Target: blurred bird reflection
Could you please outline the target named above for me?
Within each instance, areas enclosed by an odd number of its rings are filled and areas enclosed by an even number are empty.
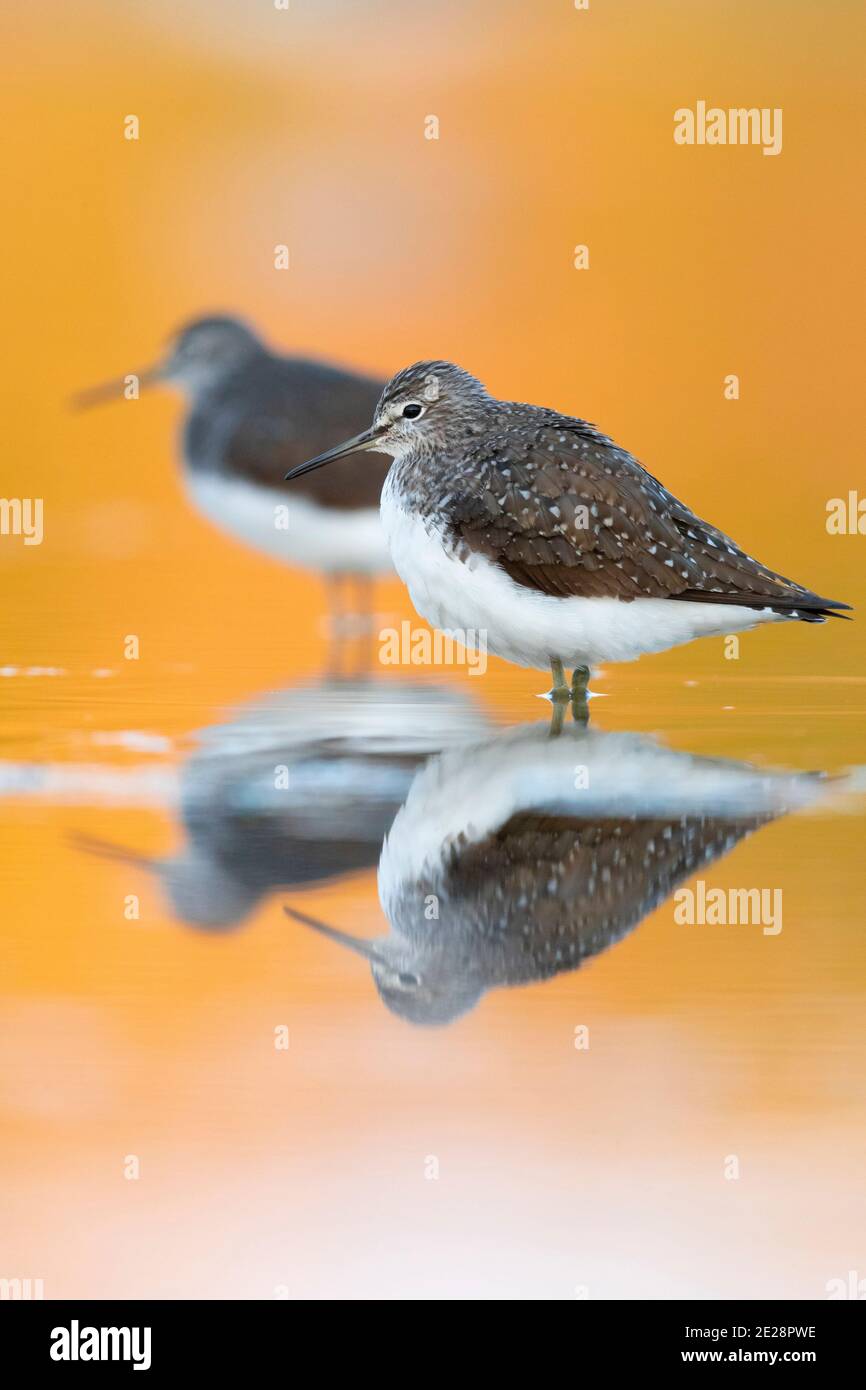
[[[148,858],[120,846],[80,835],[75,838],[80,848],[151,871],[159,881],[174,915],[191,925],[213,929],[238,927],[270,891],[317,884],[376,865],[384,837],[419,765],[454,739],[476,736],[489,726],[468,700],[438,687],[389,681],[328,681],[289,689],[243,708],[231,722],[200,731],[196,750],[182,769],[179,815],[187,843],[173,856]]]
[[[554,737],[546,722],[493,732],[484,716],[460,694],[430,686],[373,681],[330,681],[291,689],[246,707],[230,722],[205,730],[181,774],[180,815],[187,843],[172,856],[151,859],[106,842],[78,836],[80,847],[154,872],[176,917],[197,928],[222,929],[238,926],[269,893],[317,885],[378,864],[378,892],[389,931],[371,941],[307,915],[289,900],[288,916],[368,960],[378,994],[390,1012],[415,1025],[446,1025],[472,1009],[489,989],[538,982],[577,968],[627,935],[689,876],[712,863],[756,829],[788,811],[814,804],[833,786],[821,774],[779,773],[669,750],[650,737],[567,726]]]

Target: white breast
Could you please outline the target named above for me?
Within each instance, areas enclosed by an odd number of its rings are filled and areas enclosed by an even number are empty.
[[[195,505],[214,524],[252,546],[287,563],[330,572],[380,573],[391,569],[387,546],[377,508],[344,510],[323,507],[305,498],[238,479],[231,479],[188,469],[185,474],[188,491]],[[286,508],[289,522],[285,527]]]
[[[435,627],[452,631],[481,630],[490,652],[521,666],[546,669],[554,656],[567,666],[632,660],[643,654],[661,651],[701,636],[729,634],[763,622],[787,620],[767,610],[660,599],[560,598],[542,594],[519,585],[486,557],[478,555],[462,562],[445,546],[438,530],[402,506],[388,475],[381,499],[382,520],[395,568],[408,589],[417,611]]]

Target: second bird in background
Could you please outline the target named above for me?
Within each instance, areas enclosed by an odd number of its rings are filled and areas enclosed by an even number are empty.
[[[212,315],[188,323],[174,335],[160,360],[137,375],[140,387],[162,384],[179,389],[189,402],[183,428],[183,472],[189,495],[198,509],[219,528],[283,562],[322,572],[329,581],[332,620],[341,620],[341,583],[351,576],[357,581],[359,608],[369,611],[371,578],[392,568],[379,516],[380,493],[390,462],[384,456],[365,471],[347,465],[313,475],[290,498],[282,484],[286,472],[327,446],[340,431],[356,432],[368,424],[384,383],[320,361],[276,354],[239,318]],[[123,398],[126,377],[81,393],[74,402],[81,408]],[[288,525],[280,524],[288,505]]]

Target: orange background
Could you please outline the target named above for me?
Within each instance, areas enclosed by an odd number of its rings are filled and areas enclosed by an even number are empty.
[[[180,741],[250,696],[318,674],[326,649],[320,586],[219,536],[184,501],[175,455],[180,402],[162,393],[76,417],[65,404],[76,390],[149,361],[178,322],[206,310],[240,311],[283,349],[332,357],[385,376],[421,356],[455,359],[500,395],[554,405],[591,419],[633,451],[675,492],[771,565],[828,595],[863,606],[865,537],[826,534],[826,501],[863,485],[863,16],[849,3],[614,4],[524,3],[291,3],[291,10],[207,1],[55,4],[3,14],[5,400],[3,495],[45,498],[45,544],[0,538],[2,665],[60,667],[66,674],[4,681],[6,760],[80,762],[93,731],[146,730]],[[772,825],[725,860],[714,882],[781,884],[789,906],[783,938],[681,937],[665,907],[602,962],[542,987],[494,995],[447,1033],[418,1034],[385,1015],[360,964],[288,929],[273,899],[242,932],[218,941],[181,928],[130,871],[86,861],[68,846],[71,828],[156,851],[177,839],[169,815],[7,801],[1,808],[5,844],[0,1088],[6,1196],[0,1276],[44,1276],[48,1296],[237,1296],[479,1293],[563,1296],[587,1282],[594,1296],[822,1296],[826,1280],[866,1266],[863,1237],[863,825],[853,817]],[[691,751],[826,769],[866,762],[862,625],[831,623],[744,635],[737,664],[710,641],[606,673],[597,719],[606,728],[656,729]],[[672,112],[698,101],[784,108],[784,152],[675,146]],[[502,719],[536,719],[539,676],[493,664],[485,682],[439,671]],[[308,909],[363,931],[382,930],[373,874],[303,898]],[[570,1046],[575,1023],[595,1023],[606,1042],[586,1060]],[[379,591],[382,617],[412,614],[395,580]],[[720,1182],[721,1155],[745,1154],[741,1184]],[[122,898],[140,890],[147,921],[124,923]],[[423,1155],[442,1154],[442,1181],[421,1181]],[[122,1180],[125,1153],[143,1154],[143,1180]],[[297,1040],[285,1058],[270,1046],[278,1022]],[[141,662],[122,660],[125,634],[140,635]],[[273,270],[274,244],[289,244],[291,270]],[[723,399],[726,374],[740,375],[741,400]],[[572,268],[575,244],[590,246],[590,270]],[[127,114],[140,117],[140,140],[122,138]],[[426,115],[440,117],[440,140],[423,139]]]

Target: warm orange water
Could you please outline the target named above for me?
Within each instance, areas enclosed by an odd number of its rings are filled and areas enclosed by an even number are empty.
[[[293,4],[289,13],[201,1],[182,5],[49,4],[5,16],[3,107],[7,327],[4,495],[45,498],[45,543],[1,537],[3,694],[0,1073],[3,1209],[0,1276],[44,1278],[46,1296],[516,1296],[824,1296],[828,1280],[866,1271],[863,1200],[866,950],[862,801],[776,820],[706,871],[713,885],[781,888],[785,929],[678,927],[670,901],[584,970],[520,990],[496,990],[447,1030],[415,1030],[385,1012],[362,962],[285,920],[276,893],[235,932],[217,936],[178,923],[148,873],[82,853],[73,838],[84,833],[153,854],[183,843],[174,799],[199,733],[254,698],[316,680],[325,659],[324,611],[318,582],[278,568],[211,531],[184,502],[173,449],[179,404],[162,396],[76,418],[63,404],[75,389],[146,362],[176,321],[206,308],[241,309],[277,342],[388,373],[418,356],[448,356],[477,371],[497,393],[552,403],[598,421],[698,509],[778,568],[863,608],[865,537],[826,534],[826,500],[864,485],[861,392],[863,180],[855,178],[862,20],[848,4],[590,6]],[[735,662],[715,640],[603,674],[592,714],[599,728],[654,733],[673,748],[777,768],[839,770],[866,765],[863,622],[745,634]],[[784,150],[677,148],[671,112],[699,100],[784,108]],[[443,682],[495,726],[542,718],[540,677],[494,663],[483,682],[458,670],[376,672],[381,679]],[[373,868],[290,900],[363,936],[383,932]],[[395,581],[377,597],[382,622],[411,616]],[[291,246],[291,270],[272,270],[275,243]],[[126,114],[140,115],[141,141],[122,140]],[[572,269],[573,246],[586,242],[591,270]],[[727,373],[741,375],[741,399],[722,398]],[[422,139],[427,114],[440,115],[440,141]],[[140,636],[140,660],[124,661],[123,638]],[[141,1157],[140,1180],[124,1180],[127,1154]],[[140,921],[123,917],[129,893],[141,896]],[[588,1053],[572,1045],[579,1024],[592,1031]],[[287,1053],[272,1047],[278,1024],[291,1030]]]

